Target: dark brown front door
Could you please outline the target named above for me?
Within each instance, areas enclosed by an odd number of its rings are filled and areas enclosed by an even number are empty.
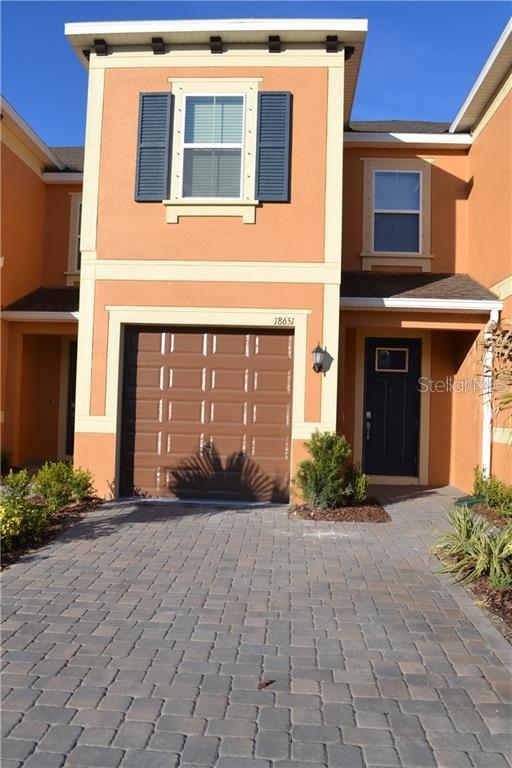
[[[289,489],[293,348],[293,335],[288,331],[254,331],[210,329],[206,332],[165,327],[130,327],[125,334],[120,495],[139,493],[182,498],[237,499],[260,501],[288,501]]]

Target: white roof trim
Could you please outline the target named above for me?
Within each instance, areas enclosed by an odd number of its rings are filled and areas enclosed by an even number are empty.
[[[475,82],[461,108],[452,123],[449,129],[449,133],[454,133],[464,120],[468,111],[475,97],[481,88],[485,87],[485,80],[495,65],[499,56],[512,34],[512,16],[509,20],[496,44],[480,72]],[[491,92],[486,102],[491,98],[493,92]],[[465,130],[470,126],[464,125]]]
[[[0,312],[0,318],[4,320],[23,322],[71,322],[78,321],[79,317],[78,312],[34,311],[26,311],[9,310]]]
[[[42,177],[43,181],[48,184],[64,184],[83,183],[83,172],[43,172]]]
[[[81,22],[65,24],[65,35],[95,35],[147,33],[221,32],[257,32],[330,31],[366,33],[368,29],[368,21],[364,19],[316,19],[312,18],[298,19],[225,19],[163,20],[120,21],[102,22]]]
[[[351,309],[392,309],[415,310],[433,310],[453,312],[468,312],[477,313],[503,309],[503,303],[498,300],[439,299],[423,298],[400,298],[390,297],[380,298],[358,297],[341,297],[340,304],[342,308]]]
[[[0,97],[1,110],[2,114],[9,118],[15,125],[43,155],[51,164],[62,170],[66,167],[62,162],[39,137],[33,130],[8,102],[4,97]]]
[[[473,140],[472,135],[465,133],[455,134],[401,133],[359,132],[345,132],[344,136],[344,140],[346,144],[369,143],[383,144],[432,145],[457,146],[467,147],[471,145]]]

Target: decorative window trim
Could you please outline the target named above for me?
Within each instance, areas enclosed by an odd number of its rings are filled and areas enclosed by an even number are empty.
[[[258,85],[263,78],[168,78],[174,98],[174,112],[171,169],[170,199],[162,201],[167,210],[166,215],[167,223],[177,223],[182,216],[234,216],[242,218],[243,223],[255,223],[255,209],[258,204],[254,197],[256,170],[257,140]],[[242,178],[240,199],[212,198],[203,199],[182,197],[182,179],[185,105],[187,95],[240,95],[244,97],[244,128],[242,158]]]
[[[80,266],[78,258],[78,251],[80,227],[80,215],[82,200],[82,193],[77,192],[69,193],[70,201],[69,235],[68,248],[68,267],[65,273],[67,286],[72,286],[77,284],[80,274]]]
[[[432,255],[430,251],[431,205],[431,169],[432,161],[424,158],[364,158],[363,217],[363,250],[361,254],[363,271],[371,270],[373,266],[383,265],[400,267],[407,266],[418,266],[423,271],[430,272]],[[377,171],[415,172],[420,173],[420,203],[419,252],[382,252],[373,250],[374,208],[374,179]]]

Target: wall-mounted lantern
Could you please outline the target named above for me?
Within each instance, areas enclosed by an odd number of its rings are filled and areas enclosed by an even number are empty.
[[[316,347],[311,352],[313,360],[313,369],[316,373],[320,373],[323,371],[323,367],[326,350],[321,347],[319,342]]]

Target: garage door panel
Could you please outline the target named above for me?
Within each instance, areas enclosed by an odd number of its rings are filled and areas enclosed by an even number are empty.
[[[262,461],[266,459],[287,459],[289,455],[289,441],[287,437],[265,437],[253,437],[251,441],[251,456],[255,457],[258,456]]]
[[[174,355],[182,357],[183,359],[194,358],[198,355],[204,356],[207,352],[207,334],[203,333],[185,332],[181,331],[179,332],[173,332],[169,334],[170,342],[170,352]]]
[[[126,329],[121,468],[121,492],[132,494],[134,486],[151,495],[176,496],[180,498],[212,498],[284,501],[288,499],[289,479],[293,338],[289,331],[233,331],[222,329],[200,332],[171,328],[143,328]]]
[[[289,335],[284,335],[280,337],[270,336],[267,334],[255,334],[254,353],[256,357],[268,356],[272,358],[284,359],[290,361],[293,354],[293,337]]]
[[[248,388],[249,371],[245,368],[240,369],[222,369],[215,366],[211,369],[209,378],[211,389],[216,391],[233,392],[247,392]]]
[[[212,340],[211,351],[216,361],[221,356],[225,356],[226,362],[233,357],[238,360],[242,357],[248,357],[250,352],[249,347],[250,342],[248,334],[240,334],[212,333]]]
[[[167,415],[168,421],[178,423],[183,422],[199,424],[203,424],[205,419],[205,411],[206,405],[205,400],[201,400],[193,399],[194,400],[181,401],[173,399],[168,404],[168,411]]]
[[[277,392],[280,393],[291,393],[291,373],[287,370],[282,371],[268,370],[255,370],[253,373],[253,387],[256,392],[271,393]]]
[[[190,391],[188,390],[203,391],[205,386],[206,370],[202,367],[196,368],[174,366],[170,368],[166,378],[170,390],[174,393],[178,390]]]
[[[215,400],[210,402],[209,420],[210,424],[222,426],[225,425],[232,425],[236,427],[242,426],[247,424],[247,403],[243,402],[238,402],[232,403]]]
[[[269,403],[262,403],[253,403],[251,412],[252,414],[252,424],[259,427],[270,427],[275,428],[281,426],[290,427],[291,410],[289,401],[281,404]]]

